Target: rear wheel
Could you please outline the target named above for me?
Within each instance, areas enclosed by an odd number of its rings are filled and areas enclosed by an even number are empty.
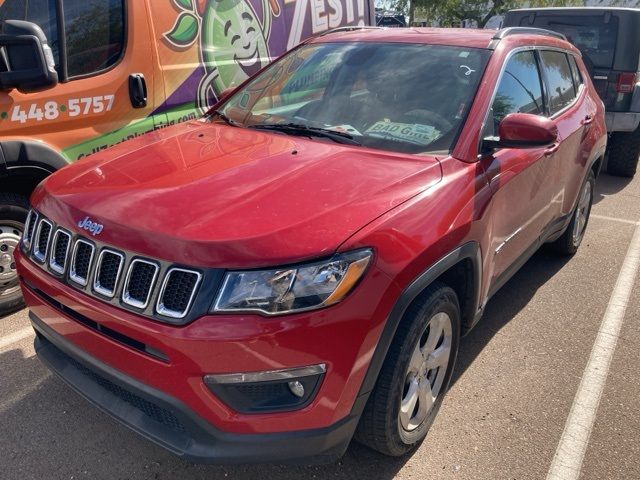
[[[17,248],[24,229],[24,224],[29,208],[27,199],[21,195],[10,193],[0,193],[0,315],[4,315],[21,308],[24,304],[19,284],[14,257],[14,252]]]
[[[362,415],[355,439],[386,455],[395,456],[403,455],[418,446],[425,437],[439,409],[448,387],[458,350],[460,326],[460,314],[458,300],[454,290],[443,284],[437,283],[430,286],[408,310],[398,329],[382,368],[378,380]]]
[[[581,243],[585,233],[589,218],[593,200],[595,181],[594,173],[590,171],[579,195],[578,202],[572,217],[571,221],[562,236],[555,241],[552,245],[557,252],[566,255],[572,255],[576,253]]]
[[[613,134],[609,146],[609,151],[607,165],[607,172],[612,175],[626,177],[633,177],[636,173],[640,151],[640,127],[632,132],[617,132]]]

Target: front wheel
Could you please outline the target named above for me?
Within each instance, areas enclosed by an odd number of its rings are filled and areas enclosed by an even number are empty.
[[[590,214],[593,200],[595,184],[595,178],[594,173],[590,171],[579,195],[578,202],[573,214],[572,218],[567,228],[560,238],[557,239],[552,245],[557,252],[564,255],[572,255],[576,253],[584,237]]]
[[[439,409],[448,387],[458,350],[460,330],[460,311],[457,297],[454,291],[444,284],[436,283],[425,290],[408,310],[399,327],[381,371],[375,387],[367,403],[356,433],[356,440],[386,455],[400,456],[416,448],[425,437]]]
[[[23,232],[29,206],[26,198],[20,195],[11,193],[0,193],[0,315],[5,315],[21,308],[24,304],[19,284],[14,257],[14,252],[18,245]]]

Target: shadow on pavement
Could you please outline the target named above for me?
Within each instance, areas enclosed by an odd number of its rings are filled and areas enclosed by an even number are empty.
[[[513,278],[502,287],[488,303],[483,317],[469,334],[461,340],[461,344],[456,366],[451,382],[452,386],[472,363],[492,338],[496,334],[527,305],[539,289],[569,261],[572,257],[559,255],[543,247],[515,274]]]
[[[634,178],[618,177],[609,175],[603,172],[597,179],[595,193],[593,203],[597,204],[607,196],[614,195],[626,187]]]
[[[22,350],[11,350],[0,354],[0,426],[0,456],[3,460],[3,478],[173,479],[285,479],[369,479],[391,480],[411,457],[388,458],[353,442],[339,463],[325,466],[296,466],[262,465],[220,466],[196,465],[185,462],[133,433],[93,407],[46,370],[34,356],[26,357]],[[472,332],[462,340],[456,369],[451,383],[456,382],[495,335],[525,307],[540,288],[571,260],[542,249],[500,290],[488,304],[484,316]],[[605,175],[599,178],[595,202],[620,190],[631,180]],[[414,456],[422,454],[419,449]]]
[[[411,457],[395,459],[383,456],[354,442],[338,464],[323,466],[293,466],[263,465],[219,466],[195,465],[185,462],[133,433],[93,407],[46,370],[34,356],[27,357],[18,349],[0,354],[0,385],[7,388],[0,389],[0,422],[3,432],[0,442],[0,458],[4,459],[3,474],[10,478],[76,478],[186,479],[268,479],[359,479],[364,478],[391,480]],[[489,303],[484,317],[473,331],[463,339],[453,382],[468,368],[492,337],[524,307],[542,285],[565,265],[568,259],[542,250],[536,254]],[[419,450],[412,455],[420,455]]]
[[[132,432],[92,406],[46,369],[35,356],[27,356],[20,350],[15,349],[0,353],[0,422],[2,434],[0,438],[0,457],[3,461],[1,478],[98,479],[252,479],[357,479],[366,478],[391,480],[410,457],[397,459],[385,457],[354,442],[338,464],[319,466],[251,465],[227,466],[196,465],[183,461]]]

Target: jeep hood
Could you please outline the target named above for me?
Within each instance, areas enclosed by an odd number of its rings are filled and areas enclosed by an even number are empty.
[[[281,264],[330,255],[348,238],[371,221],[441,180],[441,167],[435,158],[402,155],[343,145],[325,141],[198,122],[190,122],[144,136],[82,160],[50,176],[35,192],[32,200],[35,207],[61,225],[91,238],[91,233],[80,229],[77,224],[86,217],[104,226],[96,239],[125,249],[174,262],[206,267],[246,268]]]

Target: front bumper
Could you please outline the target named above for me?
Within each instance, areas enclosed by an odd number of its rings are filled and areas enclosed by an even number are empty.
[[[300,461],[306,463],[324,463],[336,461],[347,448],[357,424],[358,416],[352,415],[327,428],[271,434],[233,434],[219,431],[199,417],[181,402],[126,375],[93,358],[56,333],[31,312],[29,317],[36,332],[35,346],[39,359],[75,390],[96,406],[138,433],[190,461],[205,463],[243,463]]]
[[[347,447],[368,394],[359,390],[397,291],[388,277],[373,268],[350,297],[337,306],[297,315],[269,318],[252,315],[220,315],[204,316],[184,326],[168,325],[141,317],[92,298],[58,281],[17,252],[16,260],[26,302],[39,335],[38,354],[49,366],[86,397],[135,430],[180,455],[200,462],[278,462],[298,460],[305,462],[327,462],[339,457]],[[326,364],[327,372],[313,401],[301,409],[274,413],[240,413],[218,398],[204,382],[205,375],[263,371],[312,365]]]

